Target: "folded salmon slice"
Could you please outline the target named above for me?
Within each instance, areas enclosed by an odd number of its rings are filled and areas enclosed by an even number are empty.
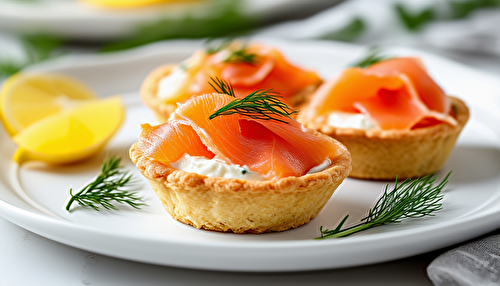
[[[252,61],[246,61],[236,60],[232,61],[227,58],[231,51],[230,49],[213,54],[205,54],[201,57],[201,52],[195,53],[191,59],[187,61],[193,66],[186,70],[188,80],[182,90],[178,91],[183,95],[179,97],[186,99],[194,95],[198,95],[215,92],[210,83],[212,78],[221,78],[231,83],[237,97],[243,97],[252,92],[258,89],[272,89],[280,94],[285,100],[295,95],[308,86],[316,86],[322,81],[316,72],[302,69],[288,62],[281,53],[275,48],[254,44],[243,49],[247,55],[251,55]]]
[[[433,123],[445,121],[451,124],[457,123],[448,115],[450,108],[449,99],[443,91],[429,76],[418,59],[412,58],[394,58],[375,64],[366,69],[358,68],[350,68],[323,84],[312,97],[311,103],[303,112],[301,116],[304,120],[311,120],[316,116],[325,115],[333,111],[353,112],[362,113],[368,116],[381,129],[411,130],[414,126],[424,127],[423,122]]]
[[[421,60],[414,58],[395,58],[377,63],[369,67],[367,70],[375,74],[379,73],[383,75],[398,74],[404,74],[408,76],[412,82],[417,93],[425,105],[431,110],[447,114],[450,110],[450,101],[449,99],[441,88],[428,74]]]
[[[202,156],[210,159],[214,157],[214,154],[208,150],[206,146],[202,144],[202,142],[193,129],[186,125],[180,124],[177,122],[171,122],[173,123],[154,126],[147,124],[141,124],[141,133],[139,139],[139,145],[144,155],[164,163],[168,163],[177,161],[186,153],[192,156]],[[171,141],[175,141],[177,144],[170,144]],[[164,139],[168,137],[168,141]]]
[[[139,147],[146,156],[169,163],[174,162],[186,153],[192,155],[193,149],[202,154],[204,149],[210,152],[203,156],[209,158],[213,157],[228,164],[235,164],[248,167],[252,171],[258,172],[269,179],[276,179],[291,176],[301,176],[305,174],[312,168],[322,163],[328,159],[334,160],[341,152],[336,145],[325,137],[321,137],[305,132],[301,124],[291,118],[287,124],[273,120],[254,119],[237,113],[229,115],[218,116],[210,120],[209,116],[217,110],[236,99],[230,96],[218,94],[206,94],[191,99],[179,106],[168,122],[155,127],[143,126],[142,138],[139,142]],[[179,132],[163,131],[178,128],[190,129],[184,136],[178,136]],[[151,146],[150,142],[154,142],[155,147]],[[152,152],[143,150],[157,150]],[[164,127],[170,125],[175,127]]]

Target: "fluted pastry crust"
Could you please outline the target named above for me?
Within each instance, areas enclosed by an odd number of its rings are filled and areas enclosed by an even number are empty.
[[[175,64],[167,64],[159,67],[150,72],[143,82],[140,89],[140,96],[144,104],[150,108],[159,122],[166,122],[171,113],[172,113],[178,105],[174,102],[170,103],[166,103],[161,99],[157,96],[158,88],[159,81],[170,74],[175,66]]]
[[[351,170],[351,158],[349,153],[343,145],[332,139],[341,151],[339,156],[333,160],[331,166],[320,172],[299,177],[288,177],[277,180],[257,181],[211,177],[182,171],[173,168],[168,165],[144,156],[139,149],[137,142],[130,148],[130,157],[142,174],[148,181],[168,213],[176,220],[200,229],[239,233],[259,233],[275,231],[282,231],[298,227],[307,223],[319,213],[334,192],[348,175]]]
[[[455,117],[458,124],[454,126],[447,123],[441,123],[433,126],[406,131],[396,130],[373,130],[349,128],[335,128],[326,123],[326,117],[302,123],[307,127],[335,138],[347,147],[351,154],[353,168],[349,177],[365,179],[384,180],[391,180],[396,178],[412,178],[434,173],[442,167],[451,152],[460,133],[469,118],[469,111],[464,102],[457,98],[449,97],[454,108],[450,111],[451,115],[456,111]],[[301,118],[299,113],[299,122]]]

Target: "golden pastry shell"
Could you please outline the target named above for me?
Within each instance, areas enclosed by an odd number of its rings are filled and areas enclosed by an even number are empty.
[[[310,121],[302,122],[306,127],[330,136],[345,145],[352,155],[352,170],[349,177],[364,179],[383,180],[392,180],[396,178],[414,178],[437,172],[445,163],[454,146],[459,135],[469,118],[469,110],[463,101],[454,97],[449,97],[453,107],[450,113],[456,113],[457,126],[446,123],[441,123],[433,126],[406,131],[394,130],[372,130],[348,128],[336,128],[326,124],[326,118],[318,122]],[[299,113],[299,122],[302,119]]]
[[[304,225],[317,216],[334,192],[348,175],[351,169],[351,156],[345,147],[333,139],[339,148],[341,154],[333,161],[331,166],[320,172],[299,177],[287,177],[276,180],[256,181],[210,177],[175,169],[166,164],[150,159],[142,154],[136,142],[130,149],[130,157],[142,174],[149,182],[165,209],[174,219],[197,228],[224,232],[245,233],[260,233],[286,230]]]

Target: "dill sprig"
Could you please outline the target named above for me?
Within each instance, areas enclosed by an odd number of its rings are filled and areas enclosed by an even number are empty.
[[[360,224],[348,228],[342,229],[343,224],[347,221],[348,215],[346,215],[336,228],[332,230],[320,228],[321,236],[315,239],[344,237],[370,228],[391,223],[399,222],[407,218],[421,218],[427,216],[433,216],[434,213],[442,209],[442,203],[443,195],[441,192],[447,183],[451,172],[449,172],[443,180],[434,187],[435,177],[430,175],[415,179],[407,179],[398,185],[397,178],[392,192],[388,190],[389,185],[386,185],[383,195],[379,199],[373,208],[370,209],[368,215],[362,219]]]
[[[87,185],[81,190],[75,194],[70,190],[71,197],[66,206],[66,210],[69,211],[73,203],[76,202],[83,207],[89,207],[99,212],[99,205],[108,210],[119,210],[113,203],[114,202],[121,204],[127,204],[133,208],[138,209],[147,204],[141,203],[142,199],[136,193],[120,189],[131,182],[132,177],[133,176],[120,165],[121,159],[120,157],[112,156],[103,162],[100,173],[95,180]]]
[[[371,48],[368,52],[366,56],[351,65],[353,67],[367,68],[368,67],[379,62],[380,62],[393,58],[393,57],[386,55],[382,54],[381,50],[375,47],[376,48]]]
[[[209,116],[210,120],[218,116],[236,114],[236,113],[252,119],[269,120],[273,120],[285,123],[290,123],[284,117],[291,119],[290,115],[297,113],[285,103],[281,99],[278,93],[274,92],[270,89],[265,90],[259,89],[240,99],[235,99]]]
[[[233,45],[234,39],[228,39],[217,44],[213,45],[215,44],[209,45],[206,49],[206,53],[210,55],[227,49],[228,54],[223,61],[225,63],[242,63],[255,64],[258,56],[254,53],[250,53],[247,48],[247,44],[236,43]],[[240,48],[234,48],[235,45],[240,45]]]
[[[210,78],[212,82],[209,82],[210,86],[214,89],[216,93],[224,94],[228,95],[232,97],[236,97],[234,91],[233,86],[229,83],[227,83],[223,80],[217,77],[213,78]]]
[[[246,45],[245,45],[240,48],[231,52],[226,58],[224,61],[226,63],[245,63],[252,64],[252,65],[256,63],[256,59],[257,55],[253,53],[250,53],[247,48]]]

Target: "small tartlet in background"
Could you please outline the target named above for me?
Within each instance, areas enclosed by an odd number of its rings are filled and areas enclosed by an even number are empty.
[[[458,137],[469,118],[469,111],[465,103],[460,99],[446,95],[442,90],[429,76],[420,59],[412,58],[395,58],[380,62],[365,69],[351,67],[323,84],[312,97],[310,104],[302,109],[297,118],[307,127],[335,138],[347,147],[351,153],[353,169],[349,177],[364,179],[387,180],[419,177],[437,172],[443,166],[454,147]],[[338,127],[328,122],[328,112],[347,112],[364,115],[378,124],[375,128]],[[350,102],[352,97],[357,97]],[[348,82],[354,78],[353,82]]]

